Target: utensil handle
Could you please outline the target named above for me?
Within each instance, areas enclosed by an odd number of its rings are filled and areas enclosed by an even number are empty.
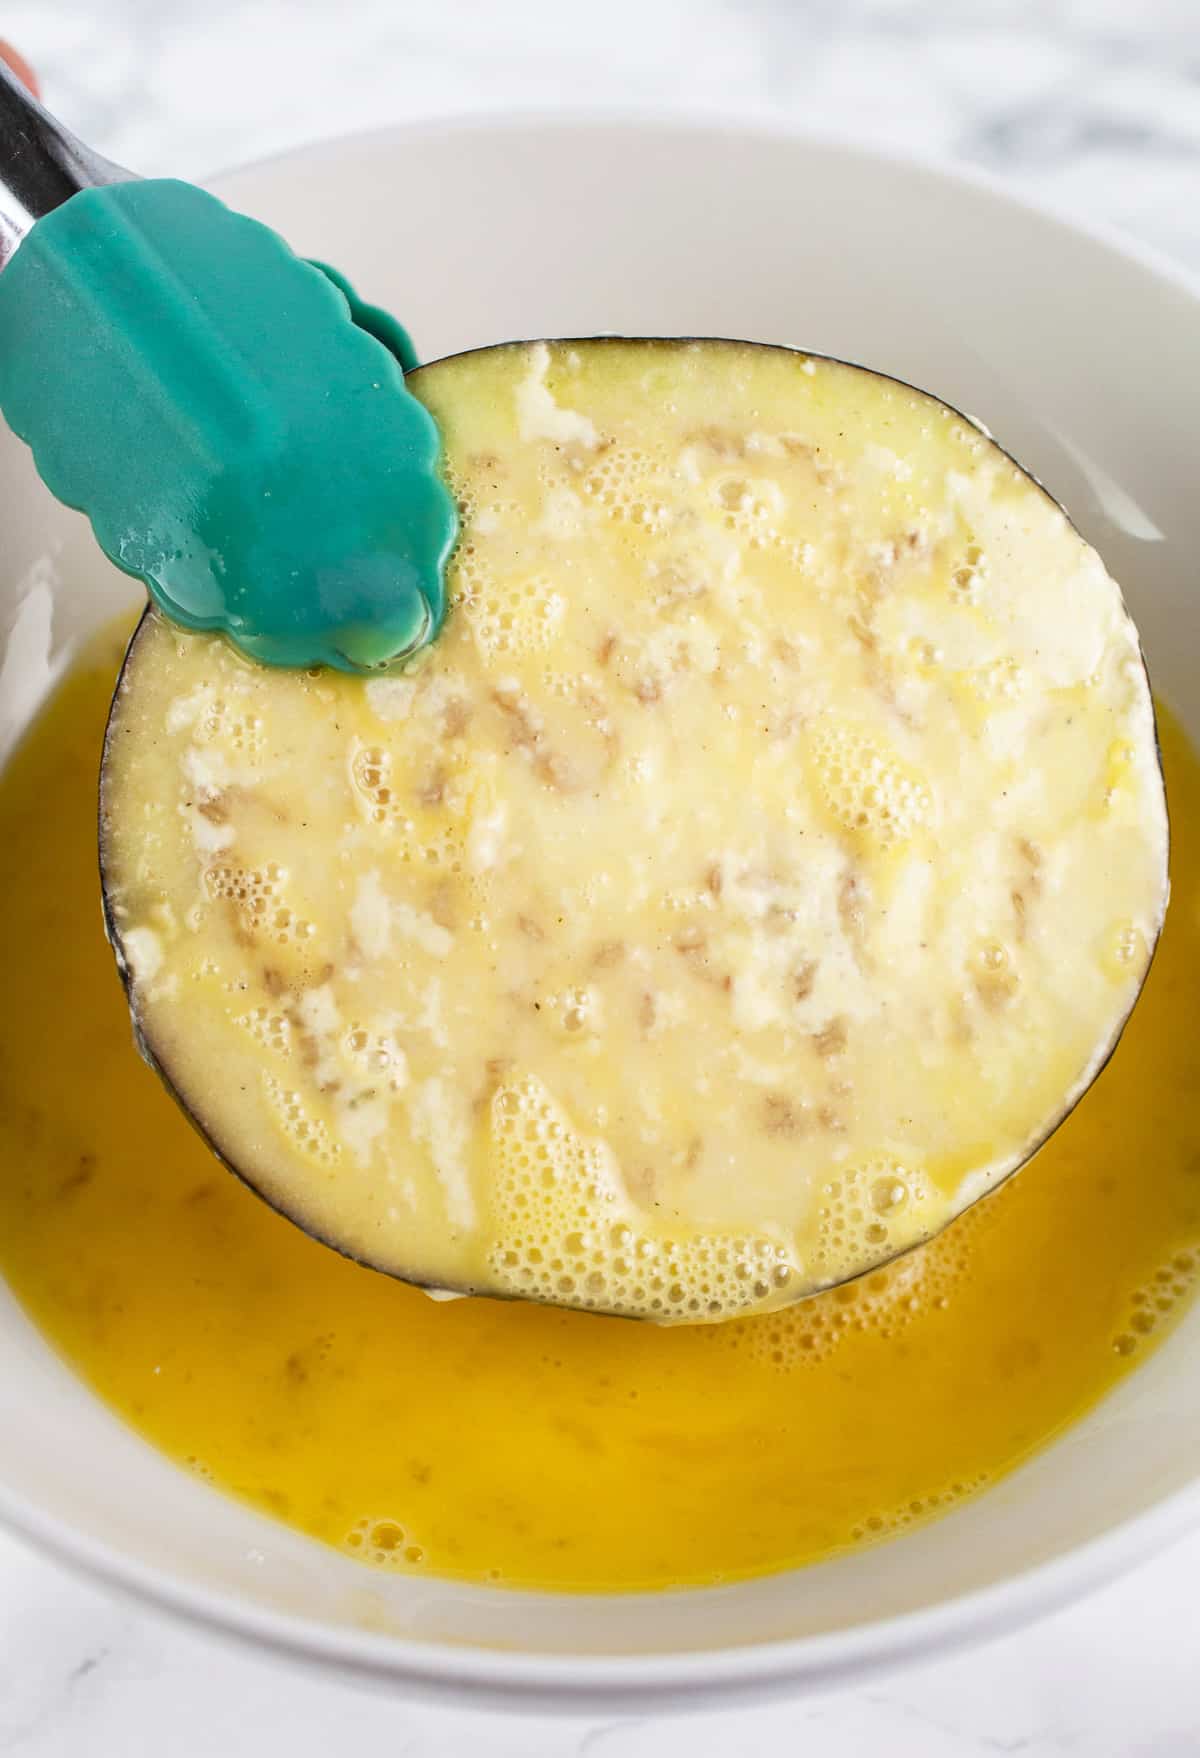
[[[133,180],[133,174],[98,155],[68,131],[32,95],[22,82],[0,61],[0,271],[4,268],[34,222],[85,187]]]

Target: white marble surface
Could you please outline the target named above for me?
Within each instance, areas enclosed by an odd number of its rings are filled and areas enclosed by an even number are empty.
[[[306,139],[413,115],[518,103],[721,102],[778,107],[880,143],[933,151],[987,167],[1086,216],[1118,223],[1200,271],[1200,3],[1190,0],[611,0],[595,9],[566,0],[46,0],[0,0],[0,29],[40,66],[50,103],[103,151],[144,171],[195,174]],[[477,1751],[507,1758],[707,1758],[735,1747],[746,1758],[791,1749],[838,1758],[878,1751],[890,1758],[944,1758],[999,1753],[1124,1758],[1178,1758],[1200,1751],[1200,1668],[1195,1660],[1200,1537],[1076,1608],[989,1647],[858,1690],[791,1706],[665,1722],[575,1723],[454,1715],[363,1693],[232,1650],[110,1599],[8,1541],[0,1540],[0,1755],[27,1758],[325,1757],[330,1748],[444,1758]]]

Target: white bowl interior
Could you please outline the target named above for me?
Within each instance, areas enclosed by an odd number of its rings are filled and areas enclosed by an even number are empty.
[[[878,366],[930,389],[974,414],[1064,502],[1125,587],[1159,688],[1200,734],[1200,623],[1189,611],[1200,514],[1194,483],[1193,402],[1200,352],[1200,299],[1157,269],[975,183],[775,131],[722,124],[516,121],[409,129],[323,148],[226,176],[221,193],[279,227],[300,251],[328,258],[411,325],[423,358],[508,337],[597,333],[716,334],[792,343]],[[976,1503],[893,1543],[796,1574],[717,1591],[639,1598],[554,1598],[374,1574],[254,1514],[166,1464],[79,1386],[0,1288],[0,1510],[62,1551],[214,1620],[410,1682],[515,1691],[524,1701],[609,1700],[705,1681],[716,1691],[771,1677],[793,1683],[865,1667],[908,1644],[1024,1617],[1048,1592],[1017,1577],[1082,1547],[1192,1483],[1200,1456],[1200,1309],[1088,1420]],[[20,729],[72,641],[136,593],[95,552],[84,523],[50,501],[21,445],[0,431],[0,628],[9,632],[0,677],[0,745]],[[1013,1586],[936,1625],[917,1616],[883,1633],[881,1623],[1004,1582]],[[1042,1574],[1060,1596],[1096,1570],[1094,1560]],[[807,1638],[758,1667],[750,1648]],[[700,1666],[697,1651],[733,1650]]]

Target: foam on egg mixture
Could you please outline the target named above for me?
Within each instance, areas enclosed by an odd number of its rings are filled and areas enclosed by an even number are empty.
[[[355,1257],[431,1286],[517,1295],[672,1322],[721,1319],[771,1307],[873,1266],[927,1237],[1034,1151],[1098,1071],[1142,985],[1165,907],[1166,820],[1151,704],[1136,634],[1112,579],[1057,506],[980,431],[932,398],[864,370],[748,344],[602,342],[492,348],[424,368],[409,381],[437,419],[463,522],[445,631],[406,673],[372,681],[251,666],[218,637],[185,634],[151,613],[134,639],[109,727],[102,801],[103,861],[112,925],[142,1039],[214,1146],[272,1202]]]

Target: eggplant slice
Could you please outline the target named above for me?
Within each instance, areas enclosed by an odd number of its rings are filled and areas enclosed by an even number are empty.
[[[867,1270],[928,1237],[1033,1155],[1098,1074],[1144,982],[1166,905],[1167,822],[1151,698],[1136,633],[1114,582],[1053,500],[976,426],[930,396],[874,372],[780,348],[732,342],[598,340],[491,347],[418,369],[408,381],[438,420],[462,521],[445,632],[401,674],[372,680],[254,667],[218,636],[187,634],[150,611],[137,629],[112,707],[101,780],[101,857],[107,920],[143,1049],[217,1153],[272,1204],[348,1256],[426,1287],[529,1298],[670,1322],[710,1321],[778,1305]]]

